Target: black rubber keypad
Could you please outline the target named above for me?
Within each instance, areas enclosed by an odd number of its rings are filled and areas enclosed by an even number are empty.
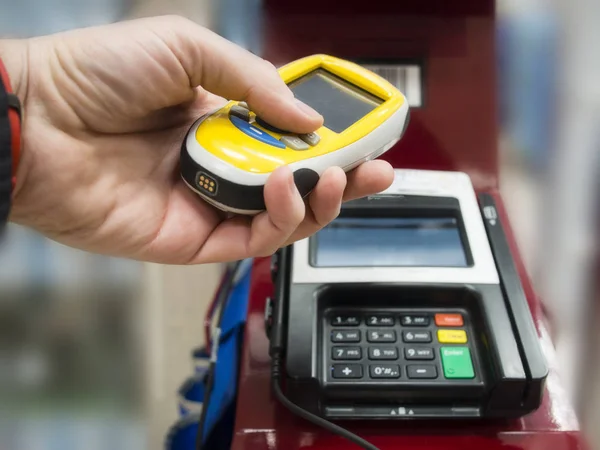
[[[334,308],[325,311],[323,323],[324,363],[328,369],[327,382],[410,383],[427,383],[480,382],[475,357],[477,353],[473,340],[474,333],[468,311],[460,309],[388,310],[359,310],[351,311]],[[475,376],[471,376],[467,357],[470,357]]]

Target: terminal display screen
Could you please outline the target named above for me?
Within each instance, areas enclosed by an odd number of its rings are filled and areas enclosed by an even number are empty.
[[[451,217],[429,217],[361,218],[342,217],[335,220],[316,234],[311,240],[311,265],[318,267],[468,267],[468,262],[460,231],[458,219]]]
[[[330,73],[322,69],[318,69],[293,82],[289,86],[296,98],[300,100],[321,114],[324,119],[324,126],[335,132],[340,133],[382,104],[382,100]]]

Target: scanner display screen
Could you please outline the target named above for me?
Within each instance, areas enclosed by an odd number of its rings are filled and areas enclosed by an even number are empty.
[[[442,218],[399,218],[338,218],[320,231],[312,238],[311,253],[312,266],[319,267],[467,267],[468,263],[459,228],[458,220],[452,217]]]
[[[321,114],[324,119],[324,126],[339,134],[372,111],[384,101],[328,72],[322,69],[318,69],[293,82],[289,86],[296,98],[307,104]]]

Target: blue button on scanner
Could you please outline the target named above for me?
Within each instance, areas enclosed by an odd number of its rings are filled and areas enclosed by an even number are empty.
[[[250,124],[246,121],[235,116],[229,116],[231,122],[240,130],[246,134],[266,144],[274,146],[280,148],[284,149],[286,148],[285,144],[284,144],[266,132]]]

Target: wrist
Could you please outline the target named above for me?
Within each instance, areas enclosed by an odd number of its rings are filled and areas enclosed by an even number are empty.
[[[18,97],[22,105],[25,105],[27,95],[28,75],[27,67],[28,55],[28,40],[0,40],[0,60],[2,60],[9,77],[13,93]]]

